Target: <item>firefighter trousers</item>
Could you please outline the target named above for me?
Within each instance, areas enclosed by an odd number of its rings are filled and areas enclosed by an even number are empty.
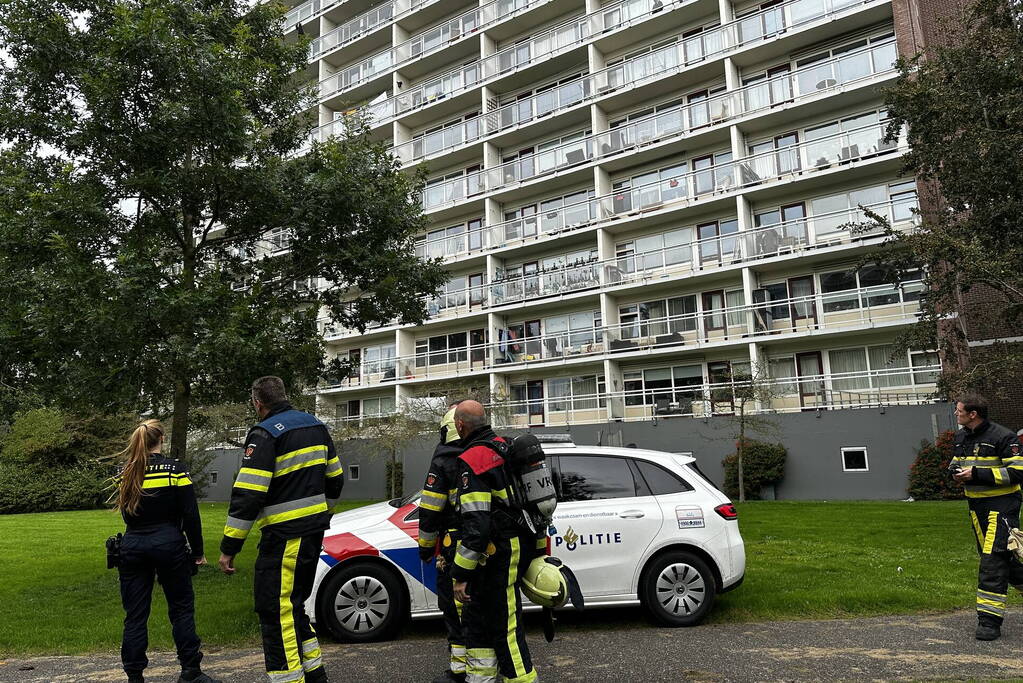
[[[493,540],[494,551],[486,560],[486,564],[477,568],[468,587],[470,601],[462,607],[462,617],[465,628],[467,651],[467,683],[489,683],[496,680],[499,672],[506,683],[530,683],[537,680],[537,673],[533,667],[522,622],[522,607],[519,583],[532,557],[532,538],[524,536]]]
[[[1007,550],[1008,530],[1006,524],[1019,528],[1021,496],[1017,493],[989,498],[968,498],[971,521],[976,535],[978,550],[980,557],[976,603],[979,622],[998,626],[1002,623],[1006,609],[1007,588],[1010,584],[1023,591],[1023,565]]]
[[[450,659],[449,667],[451,672],[457,674],[464,674],[466,670],[466,641],[460,615],[461,605],[455,603],[453,591],[453,580],[451,576],[451,569],[454,559],[454,552],[457,540],[449,534],[445,536],[444,542],[451,541],[448,545],[442,546],[441,555],[445,561],[445,567],[437,572],[436,588],[438,607],[442,613],[447,635]]]
[[[184,536],[179,528],[167,525],[144,531],[129,530],[123,538],[118,570],[121,596],[125,614],[121,654],[123,668],[130,678],[140,676],[148,664],[146,653],[148,642],[148,618],[150,614],[154,579],[158,580],[165,595],[178,658],[183,670],[199,670],[201,661],[200,640],[196,633],[194,613],[194,595],[191,582],[192,561],[187,551]]]
[[[298,538],[286,539],[267,533],[263,533],[255,566],[254,589],[255,607],[260,622],[266,671],[272,683],[289,683],[322,680],[325,675],[322,665],[320,647],[304,606],[311,592],[323,539],[323,531]]]

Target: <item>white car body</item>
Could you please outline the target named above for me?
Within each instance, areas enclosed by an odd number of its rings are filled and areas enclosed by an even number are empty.
[[[558,502],[550,544],[551,554],[560,558],[574,571],[588,607],[635,604],[641,601],[641,574],[652,558],[671,550],[681,550],[700,557],[714,571],[715,594],[739,586],[745,574],[745,549],[729,499],[699,473],[693,457],[649,450],[545,443],[543,447],[558,477],[575,467],[572,463],[593,464],[594,460],[571,460],[573,455],[632,459],[632,474],[638,473],[641,461],[661,467],[686,483],[690,489],[681,492]],[[325,537],[313,591],[305,609],[315,621],[324,580],[350,562],[381,563],[400,575],[407,593],[408,614],[414,619],[439,615],[435,591],[436,571],[433,562],[423,564],[418,558],[418,510],[416,498],[397,508],[388,501],[335,515]],[[649,475],[636,483],[635,493],[651,490],[648,464],[642,466]],[[559,482],[559,490],[571,484]],[[621,468],[620,460],[612,465]]]

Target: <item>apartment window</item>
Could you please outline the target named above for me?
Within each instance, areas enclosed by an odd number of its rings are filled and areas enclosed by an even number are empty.
[[[918,270],[903,273],[901,286],[895,284],[895,276],[891,273],[875,266],[867,266],[857,271],[848,270],[820,273],[820,279],[824,313],[831,313],[862,308],[890,306],[919,300],[922,287],[919,281],[923,274]],[[862,293],[854,290],[872,288],[869,292]]]
[[[395,401],[394,397],[375,398],[363,399],[361,408],[362,410],[361,415],[365,417],[380,417],[392,414],[395,410]]]
[[[867,448],[863,447],[842,447],[841,452],[843,467],[843,471],[848,472],[868,472]]]
[[[894,223],[913,219],[913,210],[917,205],[917,196],[915,182],[909,181],[863,188],[848,192],[816,198],[811,201],[810,205],[815,234],[819,237],[835,233],[843,229],[842,226],[849,223],[863,223],[868,221],[866,215],[857,208],[861,205],[891,218]],[[891,214],[885,204],[891,202]]]
[[[730,219],[700,224],[696,227],[700,246],[700,254],[701,262],[723,260],[733,255],[736,249],[737,239],[734,235],[738,232],[738,224],[737,219]]]
[[[426,339],[420,339],[416,341],[416,367],[434,366],[467,361],[467,333],[463,331],[445,335],[434,336]]]
[[[544,357],[556,357],[572,351],[578,352],[583,345],[592,344],[602,340],[602,333],[600,329],[601,319],[599,312],[582,312],[555,316],[544,319],[543,324],[545,337],[544,342]]]
[[[833,350],[828,352],[832,376],[838,376],[831,381],[834,389],[842,391],[850,391],[865,390],[870,388],[870,379],[867,375],[868,366],[864,348]]]
[[[626,394],[626,405],[633,406],[648,405],[659,406],[665,409],[672,409],[670,403],[676,403],[677,412],[684,413],[691,412],[691,404],[702,394],[703,372],[701,365],[685,365],[628,371],[623,374],[624,386]]]
[[[217,484],[218,482],[219,475],[218,471],[211,471],[210,474],[210,483],[213,484]]]
[[[736,310],[745,306],[744,293],[742,289],[738,290],[726,291],[726,307],[729,309],[726,315],[726,322],[729,327],[738,326],[744,326],[746,322],[745,310]]]
[[[548,407],[553,412],[559,412],[571,410],[589,410],[606,406],[606,392],[603,375],[591,375],[563,378],[554,378],[546,380],[546,394],[548,398]]]
[[[385,372],[390,369],[393,372],[396,354],[396,345],[392,343],[366,347],[362,351],[362,357],[366,371],[369,374]]]
[[[360,478],[360,469],[361,469],[359,464],[349,464],[347,468],[348,481],[358,481]]]
[[[774,382],[774,390],[780,395],[786,395],[795,394],[797,386],[794,381],[783,381],[786,380],[794,380],[797,376],[795,361],[794,356],[784,356],[780,357],[772,357],[768,359],[768,369],[770,377]]]

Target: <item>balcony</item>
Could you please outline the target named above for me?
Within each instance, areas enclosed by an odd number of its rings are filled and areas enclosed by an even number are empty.
[[[888,284],[737,306],[703,310],[683,315],[638,320],[605,328],[604,335],[609,351],[614,353],[671,347],[699,348],[729,342],[745,343],[788,334],[797,334],[801,337],[817,333],[868,329],[880,326],[910,324],[916,321],[919,311],[919,294],[925,288],[919,280],[896,285]]]
[[[391,0],[347,21],[324,34],[311,40],[309,47],[309,60],[313,61],[331,51],[349,44],[403,16],[413,13],[422,7],[440,0],[413,0],[411,7],[401,11],[397,10],[399,3],[395,0]]]
[[[814,250],[850,244],[884,235],[883,229],[876,229],[853,232],[841,227],[850,224],[864,224],[868,219],[857,209],[845,209],[728,234],[693,240],[683,244],[602,261],[604,287],[617,287],[638,284],[642,285],[712,269],[790,255],[800,256]],[[888,219],[896,230],[910,230],[917,224],[917,216],[911,213],[916,207],[916,200],[906,199],[868,205],[866,208]]]
[[[745,414],[767,414],[813,410],[831,410],[908,405],[924,405],[936,402],[934,377],[942,369],[936,364],[862,372],[832,373],[766,380],[754,383],[740,380],[698,383],[676,388],[593,393],[579,396],[538,396],[523,400],[494,401],[486,406],[494,425],[503,427],[552,426],[620,421],[644,421],[672,417],[699,417],[734,414],[741,404]],[[852,390],[836,387],[859,384],[868,388]],[[753,393],[761,395],[761,401],[748,399]]]
[[[785,31],[824,19],[832,20],[838,16],[862,5],[871,4],[874,0],[794,0],[779,5],[613,66],[533,97],[512,103],[487,112],[487,135],[558,113],[573,106],[637,87],[715,58],[762,43]],[[496,79],[526,66],[546,54],[531,56],[530,61],[484,75],[482,68],[482,60],[445,74],[409,92],[402,93],[362,107],[374,124],[378,125],[443,98]],[[581,45],[604,32],[588,23],[587,36],[557,49]],[[595,18],[614,14],[602,7],[601,14],[587,15],[587,22],[604,20]],[[656,3],[650,3],[648,16],[657,16]],[[469,68],[473,75],[472,81],[458,75]],[[694,0],[687,1],[669,4],[681,6]]]
[[[858,161],[892,153],[906,148],[905,134],[901,135],[898,141],[888,142],[884,141],[886,124],[878,123],[767,152],[751,155],[707,169],[681,174],[673,178],[630,188],[622,188],[596,199],[596,211],[585,210],[589,220],[598,222],[670,207],[681,208],[702,200],[782,179],[816,173]],[[522,162],[516,161],[496,168],[473,172],[451,180],[428,185],[421,196],[424,212],[436,211],[502,188],[506,173],[523,174]],[[569,153],[586,154],[588,148],[575,141],[560,148],[562,158],[567,160]],[[495,247],[503,245],[507,242],[495,233],[507,225],[501,224],[492,228],[490,244]],[[529,157],[525,163],[525,170],[536,168],[537,158]],[[559,150],[552,150],[552,161],[557,162]],[[582,218],[583,212],[579,207],[573,218]],[[574,223],[573,228],[584,227]]]
[[[652,144],[661,143],[740,118],[769,111],[788,103],[800,104],[806,101],[867,84],[896,73],[893,67],[895,45],[894,41],[851,52],[840,58],[809,66],[697,102],[681,105],[566,145],[563,149],[543,151],[532,158],[532,168],[521,163],[508,174],[506,183],[518,182],[581,163],[609,157]],[[524,99],[528,104],[517,104],[460,122],[396,146],[394,151],[403,164],[410,165],[424,159],[458,149],[502,128],[494,119],[515,121],[523,109],[532,110],[536,103]],[[567,100],[576,103],[573,96]]]

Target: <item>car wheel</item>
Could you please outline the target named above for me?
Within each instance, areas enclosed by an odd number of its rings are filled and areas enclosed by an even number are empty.
[[[320,589],[317,599],[317,608],[319,619],[336,639],[345,642],[365,642],[392,639],[409,615],[409,609],[404,591],[394,573],[381,566],[365,562],[358,562],[343,567],[328,577]]]
[[[657,557],[647,567],[641,580],[641,600],[656,621],[671,626],[691,626],[700,623],[710,610],[716,595],[716,585],[714,576],[704,560],[694,554],[683,551],[671,551]]]

